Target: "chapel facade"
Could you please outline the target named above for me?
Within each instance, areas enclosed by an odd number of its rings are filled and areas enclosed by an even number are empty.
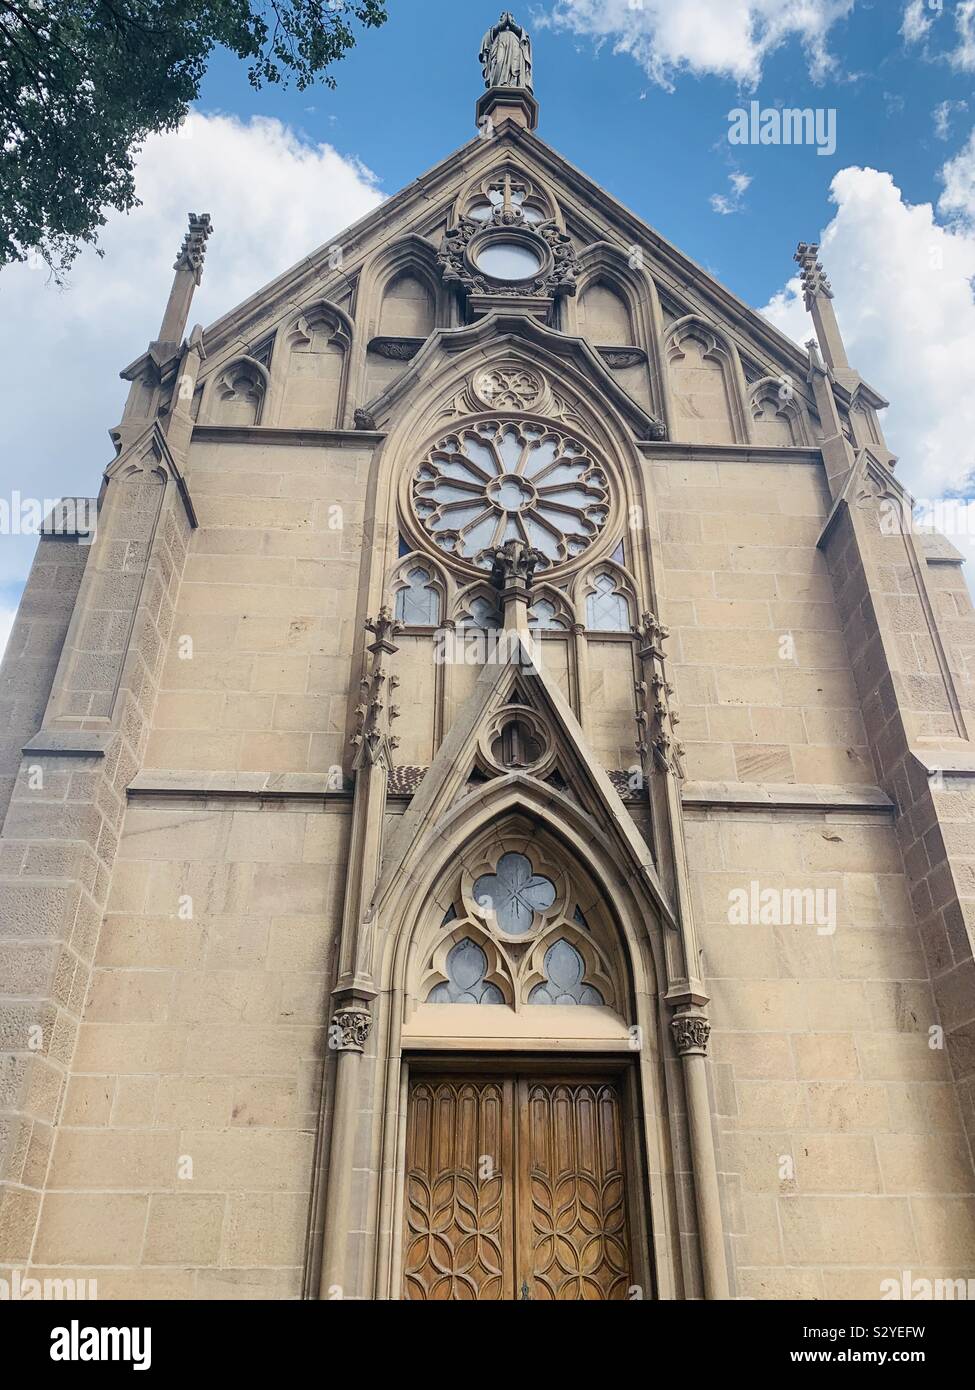
[[[561,1300],[882,1298],[889,1280],[975,1277],[975,780],[972,605],[953,546],[916,530],[879,421],[885,402],[848,361],[817,246],[796,253],[815,336],[803,351],[538,138],[530,36],[507,15],[484,38],[477,134],[468,144],[206,329],[187,327],[211,222],[192,215],[158,338],[124,373],[131,389],[89,530],[56,513],[43,536],[0,674],[0,1273],[97,1281],[98,1297]]]

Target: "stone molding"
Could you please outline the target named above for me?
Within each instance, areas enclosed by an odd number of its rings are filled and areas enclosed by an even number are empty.
[[[866,784],[844,785],[784,784],[712,782],[687,782],[682,789],[682,804],[686,810],[713,810],[730,812],[759,810],[780,813],[812,812],[817,814],[834,813],[881,815],[889,816],[895,813],[894,804],[880,787]]]

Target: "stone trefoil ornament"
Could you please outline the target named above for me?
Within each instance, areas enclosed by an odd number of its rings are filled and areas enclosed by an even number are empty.
[[[531,91],[533,87],[532,70],[532,49],[531,40],[526,30],[516,23],[510,11],[504,11],[497,23],[484,35],[479,56],[483,68],[485,88],[513,88]]]

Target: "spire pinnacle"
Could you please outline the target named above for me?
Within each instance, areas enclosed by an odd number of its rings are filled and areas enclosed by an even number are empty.
[[[172,286],[157,341],[160,350],[171,348],[174,353],[183,339],[195,288],[201,283],[207,241],[213,229],[210,214],[189,213],[188,228],[173,267],[175,273]]]
[[[813,319],[820,348],[826,363],[832,369],[849,372],[849,364],[833,305],[833,290],[819,255],[820,247],[818,243],[800,242],[794,257],[800,268],[805,307]]]

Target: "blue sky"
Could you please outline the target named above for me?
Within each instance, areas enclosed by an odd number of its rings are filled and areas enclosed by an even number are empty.
[[[540,136],[801,343],[810,333],[792,272],[796,242],[820,238],[852,362],[892,403],[885,423],[903,481],[921,498],[970,492],[975,461],[975,300],[975,0],[571,0],[535,0],[514,10],[533,35]],[[143,206],[126,218],[112,215],[102,237],[105,258],[82,255],[67,290],[59,293],[36,267],[11,267],[0,272],[0,308],[9,331],[0,338],[0,499],[95,493],[111,453],[106,431],[119,419],[126,392],[117,374],[156,335],[188,209],[213,212],[215,229],[192,320],[211,321],[471,138],[481,79],[477,56],[481,35],[499,16],[499,0],[390,0],[387,26],[361,34],[357,48],[337,67],[338,90],[251,89],[243,63],[221,53],[214,57],[196,108],[181,132],[148,140],[136,173]],[[826,158],[813,147],[731,146],[727,113],[754,100],[764,108],[808,106],[836,110],[837,149]],[[0,649],[37,544],[33,534],[0,534]],[[969,526],[955,543],[967,549],[975,542],[975,505]]]
[[[899,33],[904,7],[895,0],[862,2],[830,32],[829,47],[838,60],[836,76],[814,83],[800,42],[790,40],[768,58],[755,88],[718,76],[677,75],[672,92],[654,82],[633,58],[563,28],[542,27],[551,5],[525,4],[514,13],[532,32],[541,136],[747,301],[762,306],[783,283],[798,239],[816,236],[828,215],[829,183],[837,170],[855,164],[890,170],[910,203],[936,200],[941,190],[937,175],[948,149],[962,144],[975,116],[975,78],[906,45]],[[202,107],[244,114],[274,114],[314,141],[328,141],[346,155],[358,157],[379,176],[384,192],[394,192],[471,137],[474,101],[480,91],[477,52],[481,33],[497,18],[500,4],[452,0],[390,0],[387,26],[367,34],[338,70],[337,92],[252,91],[240,62],[224,54],[213,63],[202,93]],[[732,147],[727,143],[728,111],[755,98],[765,106],[833,107],[837,112],[838,150],[828,158],[809,148]],[[715,215],[710,207],[711,194],[727,191],[728,176],[737,169],[753,178],[738,215]],[[971,114],[956,113],[954,142],[937,139],[931,112],[943,101],[966,100]],[[950,38],[949,12],[938,21]]]

